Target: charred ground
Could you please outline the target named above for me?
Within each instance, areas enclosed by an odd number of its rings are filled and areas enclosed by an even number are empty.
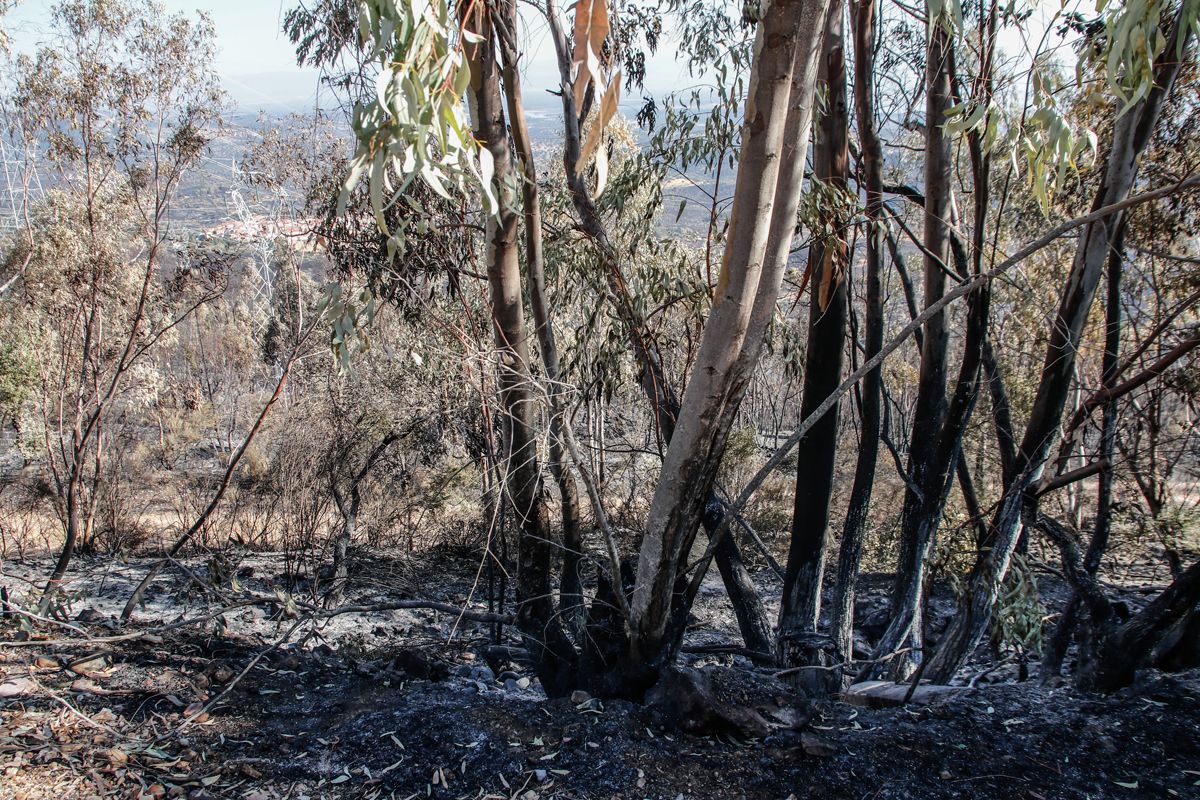
[[[1,656],[7,697],[0,699],[0,797],[371,798],[425,796],[448,798],[889,798],[995,798],[1193,797],[1200,789],[1200,673],[1143,673],[1130,688],[1107,696],[1019,681],[1014,664],[965,676],[975,685],[927,704],[878,708],[798,698],[787,684],[736,655],[689,655],[687,668],[730,705],[751,710],[768,726],[763,737],[746,738],[712,723],[706,736],[688,732],[688,711],[576,696],[548,701],[515,650],[492,645],[489,628],[426,609],[339,615],[315,626],[289,611],[286,593],[214,614],[237,600],[196,583],[210,566],[195,562],[165,573],[138,624],[115,631],[112,612],[143,563],[97,567],[79,582],[96,598],[76,607],[70,624],[87,633],[7,617]],[[442,556],[434,571],[428,562],[390,562],[376,585],[358,588],[353,601],[367,606],[414,595],[461,603],[472,593],[476,564]],[[729,641],[736,630],[717,590],[704,594],[689,639],[696,647]],[[260,555],[241,565],[242,603],[251,592],[261,599],[288,579],[281,561]],[[886,582],[877,576],[864,582],[864,604],[876,603]],[[5,565],[11,577],[43,566],[32,563]],[[1045,581],[1047,603],[1062,593]],[[213,614],[208,622],[165,627]]]

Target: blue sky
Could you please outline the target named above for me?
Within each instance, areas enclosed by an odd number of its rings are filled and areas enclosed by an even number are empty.
[[[283,15],[288,7],[283,0],[167,0],[164,4],[168,11],[194,15],[198,9],[210,13],[216,27],[218,44],[216,67],[228,92],[238,105],[251,110],[285,111],[303,107],[313,101],[317,83],[317,72],[297,67],[293,48],[281,30]],[[48,0],[23,0],[6,17],[5,22],[14,50],[29,50],[36,46],[46,28],[52,2]]]
[[[242,108],[250,111],[287,112],[313,106],[318,85],[316,71],[296,67],[293,48],[281,30],[282,20],[293,0],[163,0],[168,11],[194,14],[198,9],[209,13],[216,27],[218,47],[216,67],[230,96]],[[523,15],[525,19],[525,97],[532,106],[541,98],[550,99],[544,90],[558,87],[557,72],[544,20],[532,15]],[[13,49],[27,52],[35,47],[47,25],[52,0],[22,0],[4,19]],[[690,84],[674,61],[674,49],[669,41],[648,64],[647,90],[659,95]]]
[[[198,9],[210,13],[216,28],[218,43],[216,67],[232,99],[245,110],[278,112],[301,110],[314,104],[318,84],[316,71],[296,67],[293,48],[280,29],[284,15],[296,0],[161,0],[168,11],[194,14]],[[558,87],[557,71],[545,21],[522,6],[524,49],[525,97],[532,108],[554,103],[544,90]],[[20,0],[4,19],[14,50],[32,50],[46,26],[53,0]],[[676,44],[669,34],[664,36],[658,53],[647,61],[646,90],[657,97],[686,87],[694,83],[674,59]],[[1024,36],[1012,30],[1002,32],[1002,49],[1027,64],[1029,48],[1036,44],[1052,13],[1059,11],[1059,4],[1053,0],[1025,0],[1039,10]],[[636,98],[624,98],[622,105],[636,104]],[[1071,6],[1083,0],[1069,0]]]
[[[268,71],[287,71],[295,67],[294,54],[290,44],[280,31],[283,16],[288,6],[281,0],[167,0],[163,4],[169,11],[193,14],[198,10],[205,10],[213,17],[221,44],[218,66],[222,73],[241,74]],[[45,29],[53,3],[49,0],[20,0],[4,20],[15,45],[23,50],[38,38],[38,31]]]

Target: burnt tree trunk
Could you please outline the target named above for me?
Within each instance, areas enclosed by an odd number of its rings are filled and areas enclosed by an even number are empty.
[[[938,683],[948,681],[982,638],[989,624],[992,608],[1017,543],[1027,489],[1040,477],[1059,428],[1086,319],[1123,213],[1090,222],[1082,231],[1051,333],[1041,377],[1014,470],[1016,476],[1008,485],[992,521],[991,546],[977,561],[970,574],[966,597],[945,633],[927,675]],[[1144,98],[1115,121],[1108,160],[1092,208],[1096,210],[1128,198],[1137,175],[1138,160],[1156,126],[1160,111],[1183,64],[1176,54],[1185,51],[1192,30],[1185,25],[1182,9],[1177,15],[1165,48],[1155,67],[1155,86]]]
[[[1125,619],[1108,599],[1096,578],[1085,569],[1075,536],[1060,523],[1044,514],[1026,509],[1030,525],[1038,528],[1059,547],[1064,571],[1087,611],[1080,638],[1079,664],[1075,674],[1075,684],[1087,690],[1111,691],[1133,683],[1136,670],[1149,664],[1159,646],[1176,632],[1193,627],[1200,616],[1200,561],[1194,563],[1139,612]]]
[[[506,489],[518,526],[516,591],[517,597],[516,622],[547,693],[556,697],[573,689],[576,654],[555,607],[551,571],[554,554],[537,450],[537,437],[534,424],[538,401],[533,389],[528,338],[525,325],[518,239],[518,203],[513,194],[513,171],[501,89],[501,81],[491,9],[474,5],[464,12],[464,26],[479,36],[481,40],[465,47],[471,70],[470,88],[476,139],[491,152],[495,167],[495,184],[500,212],[487,218],[487,273],[496,350],[500,404],[501,457],[507,461]]]
[[[832,494],[839,418],[836,405],[817,421],[797,447],[796,489],[789,552],[785,571],[777,647],[781,666],[826,666],[829,649],[818,631],[827,540],[829,509]],[[840,384],[847,318],[847,246],[843,231],[845,221],[835,205],[822,211],[821,230],[834,232],[816,240],[810,250],[810,302],[801,419],[809,417]],[[847,191],[849,173],[848,122],[842,1],[834,0],[828,12],[820,79],[827,88],[825,111],[816,126],[813,161],[816,176],[838,194]],[[797,682],[810,694],[827,692],[833,672],[817,669],[797,672]]]
[[[985,547],[988,533],[987,525],[979,501],[974,479],[971,474],[970,468],[966,461],[965,453],[960,451],[955,468],[959,487],[969,518],[969,522],[975,534],[975,543],[977,552]]]
[[[67,483],[66,500],[66,514],[65,537],[62,550],[53,570],[44,587],[39,603],[39,613],[48,614],[51,604],[57,600],[56,594],[69,566],[79,538],[81,524],[79,478],[79,469],[76,465]]]
[[[1096,575],[1107,547],[1110,533],[1114,476],[1113,456],[1115,451],[1117,399],[1110,399],[1104,406],[1102,421],[1099,459],[1102,464],[1097,481],[1097,507],[1093,535],[1084,558],[1083,568],[1091,575]],[[1105,332],[1105,348],[1102,358],[1102,389],[1110,389],[1116,382],[1119,373],[1120,337],[1122,322],[1121,297],[1121,281],[1124,257],[1123,244],[1126,225],[1123,219],[1117,229],[1108,262]],[[1080,604],[1078,596],[1073,592],[1046,645],[1041,667],[1043,681],[1060,675],[1064,658],[1076,625]]]
[[[883,302],[881,278],[886,237],[883,227],[886,223],[882,194],[883,160],[881,143],[876,130],[874,102],[874,41],[876,26],[876,0],[859,0],[849,3],[854,44],[854,103],[859,134],[868,223],[865,284],[865,326],[864,359],[873,358],[882,348],[884,332]],[[856,585],[861,562],[868,514],[874,483],[881,431],[882,371],[877,367],[864,377],[860,396],[860,434],[858,459],[842,532],[830,625],[836,654],[841,662],[851,659]]]
[[[902,513],[900,552],[893,594],[892,620],[877,647],[876,658],[901,649],[913,648],[890,665],[880,661],[867,671],[875,676],[892,666],[902,675],[916,663],[916,652],[921,646],[921,602],[925,572],[925,558],[932,536],[929,513],[937,498],[930,497],[931,475],[938,460],[938,447],[947,411],[946,399],[948,332],[944,310],[929,317],[922,330],[920,368],[909,450],[908,475]],[[928,307],[943,298],[949,262],[949,224],[951,204],[951,138],[943,127],[952,100],[951,71],[951,37],[941,19],[929,20],[925,81],[926,100],[924,223],[924,305]]]
[[[980,374],[986,351],[991,297],[990,286],[983,282],[968,294],[963,352],[953,392],[931,442],[913,441],[910,448],[910,488],[906,495],[901,524],[901,561],[897,584],[898,607],[877,651],[881,656],[906,644],[913,650],[892,664],[893,673],[903,677],[924,650],[921,614],[925,561],[936,536],[957,466],[967,505],[978,506],[968,471],[962,461],[962,441],[979,392]],[[960,280],[973,280],[982,275],[990,192],[990,159],[977,129],[967,133],[973,190],[972,238],[970,251],[946,223],[950,185],[949,141],[943,132],[932,138],[927,127],[927,155],[935,156],[941,167],[927,166],[925,203],[926,287],[929,292],[930,266],[949,273],[947,257],[952,251]],[[941,131],[948,101],[964,102],[955,74],[954,53],[943,21],[938,21],[931,37],[930,58],[940,58],[943,64],[930,72],[927,118]],[[981,32],[982,64],[976,82],[975,103],[989,105],[993,91],[991,72],[998,11],[993,3]],[[943,46],[935,46],[938,36],[948,37]],[[920,417],[914,423],[914,438],[918,435]],[[944,344],[941,351],[943,369],[946,355]]]
[[[1011,416],[1011,405],[990,339],[984,342],[983,359],[983,366],[987,380],[991,405],[993,426],[995,431],[1001,466],[1002,485],[1008,485],[1015,477],[1015,465],[1017,458],[1017,440]]]

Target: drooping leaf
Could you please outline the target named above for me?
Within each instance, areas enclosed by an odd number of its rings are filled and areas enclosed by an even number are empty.
[[[609,19],[606,0],[578,0],[575,9],[573,66],[575,70],[574,96],[576,108],[580,109],[589,84],[592,80],[599,84],[600,68],[600,50],[609,31]]]
[[[582,170],[596,150],[602,137],[603,131],[617,111],[620,92],[620,74],[618,71],[613,77],[603,95],[598,114],[582,146],[578,167]]]
[[[596,169],[597,179],[596,186],[593,192],[593,199],[600,196],[607,184],[608,172],[608,157],[606,148],[602,147],[598,149],[596,159]]]

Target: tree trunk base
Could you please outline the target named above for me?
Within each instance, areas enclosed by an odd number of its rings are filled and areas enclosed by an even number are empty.
[[[771,680],[771,685],[755,685],[757,681],[746,679],[752,674],[738,672],[736,676],[724,672],[714,673],[688,668],[665,670],[658,682],[646,693],[645,704],[652,721],[661,727],[696,735],[728,735],[743,739],[763,738],[778,730],[803,728],[810,721],[812,713],[806,706],[801,707],[779,682]]]

